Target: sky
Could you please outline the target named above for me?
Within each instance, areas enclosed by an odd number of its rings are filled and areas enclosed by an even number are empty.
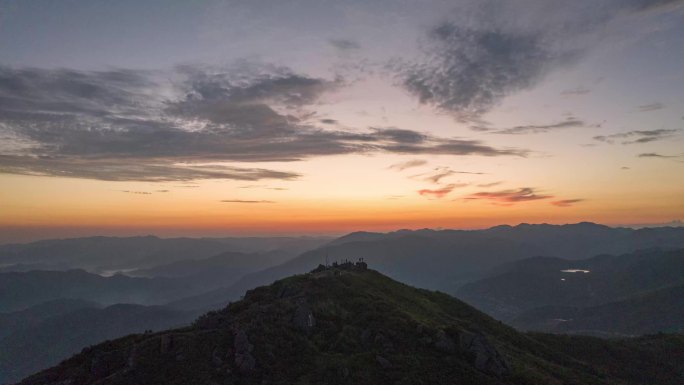
[[[338,234],[358,230],[383,231],[404,228],[481,228],[500,224],[597,222],[613,225],[664,223],[684,218],[684,33],[684,1],[678,0],[423,0],[295,0],[206,1],[0,0],[0,242],[95,234],[187,236]]]

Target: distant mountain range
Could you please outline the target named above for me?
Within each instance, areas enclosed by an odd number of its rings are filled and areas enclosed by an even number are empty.
[[[75,300],[60,300],[43,304],[20,312],[0,315],[0,384],[16,382],[30,374],[49,366],[54,365],[92,344],[134,333],[141,333],[147,330],[155,331],[187,325],[200,314],[193,312],[181,312],[157,306],[145,306],[125,304],[102,307],[94,303]]]
[[[684,331],[684,249],[663,251],[655,249],[616,256],[602,255],[587,259],[574,261],[556,258],[540,257],[526,259],[501,266],[494,270],[490,277],[463,286],[455,293],[458,297],[493,316],[525,330],[565,332],[605,335],[618,334],[637,335],[662,331]]]
[[[20,336],[0,343],[0,368],[21,367],[12,378],[39,368],[41,363],[52,365],[88,344],[146,329],[160,329],[189,322],[189,316],[221,308],[240,299],[248,290],[306,271],[319,264],[363,258],[372,267],[392,278],[415,286],[454,294],[483,311],[520,329],[558,333],[577,333],[607,336],[639,335],[661,331],[681,331],[681,289],[684,270],[684,228],[654,228],[637,230],[581,223],[570,225],[536,225],[500,226],[484,230],[403,230],[387,233],[356,232],[334,240],[319,238],[290,238],[162,239],[154,237],[113,238],[101,237],[36,242],[24,245],[0,245],[0,338],[11,338],[8,331],[19,325],[25,326]],[[65,339],[47,336],[68,324],[57,320],[69,315],[79,327],[65,334]],[[52,352],[43,356],[26,357],[19,354],[21,346]],[[97,327],[105,314],[121,314],[108,318],[107,334]],[[15,365],[15,357],[22,357],[27,366]],[[168,315],[169,324],[154,315]],[[87,342],[71,332],[88,336]]]
[[[604,253],[623,253],[657,246],[663,249],[684,248],[684,228],[633,229],[615,228],[589,223],[580,223],[572,225],[538,225],[500,226],[485,230],[464,231],[456,230],[420,230],[414,231],[404,230],[388,233],[353,233],[335,240],[323,247],[304,253],[298,257],[276,266],[247,275],[232,285],[170,304],[181,309],[208,309],[222,306],[238,298],[247,290],[302,271],[313,265],[335,260],[364,258],[367,262],[388,276],[415,286],[457,293],[458,288],[464,284],[484,277],[499,265],[531,257],[540,256],[575,259],[581,259]]]
[[[523,312],[508,323],[519,329],[558,333],[584,334],[605,337],[615,337],[636,336],[663,332],[668,333],[684,333],[684,285],[678,285],[631,296],[626,299],[599,305],[582,307],[574,306],[545,306],[536,308]]]
[[[8,268],[16,264],[24,265],[23,270],[53,270],[82,269],[96,273],[147,268],[162,264],[167,264],[178,261],[203,259],[227,252],[251,253],[270,252],[275,250],[284,251],[295,255],[328,242],[330,238],[320,237],[274,237],[270,238],[256,237],[234,238],[172,238],[164,239],[152,236],[140,237],[95,237],[39,241],[26,244],[18,244],[0,245],[0,267]]]
[[[79,299],[103,304],[130,303],[151,305],[165,302],[185,296],[189,293],[198,293],[204,288],[196,282],[186,282],[164,278],[134,278],[122,275],[115,275],[111,277],[104,277],[81,270],[70,270],[68,271],[37,271],[6,273],[0,274],[0,312],[11,312],[21,310],[49,301],[60,299]]]
[[[292,277],[249,291],[244,298],[222,310],[209,313],[199,319],[190,327],[149,334],[133,335],[84,349],[80,354],[22,381],[20,385],[29,385],[218,384],[427,384],[517,385],[540,384],[670,385],[684,382],[681,364],[684,360],[684,336],[664,335],[620,341],[611,341],[594,338],[519,333],[446,294],[417,289],[399,283],[374,271],[350,267],[343,269],[319,269],[315,272]]]

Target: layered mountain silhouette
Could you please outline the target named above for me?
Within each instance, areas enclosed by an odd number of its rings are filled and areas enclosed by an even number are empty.
[[[455,293],[458,297],[493,316],[525,330],[564,332],[577,332],[603,335],[620,334],[637,335],[662,331],[684,331],[684,249],[666,251],[655,249],[615,256],[603,255],[587,259],[573,261],[564,259],[540,257],[526,259],[499,267],[492,272],[492,276],[463,286]]]
[[[321,384],[612,384],[672,384],[684,381],[681,363],[684,359],[684,338],[676,334],[615,341],[593,338],[520,333],[447,294],[409,287],[374,271],[351,265],[338,268],[319,268],[310,273],[291,277],[249,291],[242,300],[232,303],[224,309],[205,314],[189,327],[162,332],[132,335],[88,348],[57,366],[22,380],[23,385],[73,384]]]
[[[0,341],[0,384],[13,383],[37,371],[55,364],[72,355],[81,351],[84,347],[133,333],[141,333],[147,331],[157,331],[189,324],[200,314],[192,312],[183,312],[156,306],[147,306],[124,304],[101,307],[94,303],[74,300],[60,300],[40,305],[20,312],[0,315],[0,324],[3,328]],[[9,318],[14,322],[4,322]]]
[[[92,272],[101,272],[142,269],[178,261],[202,259],[212,257],[222,253],[231,252],[250,253],[267,252],[277,250],[289,252],[288,257],[319,246],[330,240],[323,237],[284,237],[262,238],[256,237],[234,238],[171,238],[165,239],[152,236],[143,237],[94,237],[38,241],[26,244],[18,244],[0,245],[0,267],[12,269],[11,265],[20,264],[20,270],[53,270],[82,269]]]
[[[115,275],[111,277],[105,277],[80,270],[71,270],[67,271],[39,271],[0,273],[0,312],[11,312],[25,309],[49,301],[60,299],[78,299],[95,302],[106,305],[120,303],[131,303],[151,305],[161,303],[185,296],[189,293],[200,293],[205,287],[199,282],[189,282],[164,278],[135,278],[122,275]]]
[[[5,272],[0,274],[0,338],[20,337],[0,343],[0,368],[18,367],[16,356],[28,364],[12,374],[11,382],[38,369],[54,364],[85,347],[103,340],[150,329],[157,330],[189,322],[196,315],[224,307],[232,301],[237,301],[249,290],[302,272],[327,261],[363,258],[374,268],[390,277],[414,286],[453,294],[496,318],[522,330],[618,337],[682,331],[681,292],[684,255],[684,228],[658,228],[637,230],[580,223],[572,225],[536,225],[500,226],[484,230],[463,231],[445,230],[403,230],[387,233],[352,233],[331,242],[320,238],[269,238],[161,239],[153,237],[114,238],[100,237],[38,242],[24,245],[0,246],[0,265]],[[69,327],[59,317],[76,317],[78,328],[63,330],[66,339],[56,338],[60,327]],[[116,311],[119,316],[109,318],[108,334],[97,328],[101,315]],[[29,349],[52,352],[27,358],[17,353]],[[168,323],[156,323],[154,314],[168,314]],[[13,327],[25,325],[19,335]],[[41,266],[50,271],[35,271]]]
[[[536,308],[523,312],[509,322],[513,326],[522,330],[529,330],[558,333],[586,334],[607,337],[635,336],[662,332],[675,333],[684,333],[684,285],[677,285],[632,296],[626,299],[594,306],[581,307],[577,306],[545,306]]]
[[[491,271],[502,264],[538,256],[564,258],[572,260],[588,258],[600,254],[618,254],[657,246],[664,250],[684,247],[684,228],[629,229],[625,228],[615,228],[589,223],[581,223],[570,225],[536,225],[500,226],[485,230],[462,231],[458,230],[404,230],[387,233],[352,233],[336,240],[323,247],[303,253],[298,257],[281,264],[243,277],[235,283],[214,291],[169,304],[180,309],[208,309],[223,306],[230,300],[238,299],[246,290],[305,270],[310,266],[329,260],[363,257],[378,270],[391,277],[415,286],[455,293],[464,284],[491,275]]]

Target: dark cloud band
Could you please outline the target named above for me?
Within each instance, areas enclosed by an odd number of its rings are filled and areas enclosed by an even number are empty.
[[[270,170],[227,166],[201,166],[205,163],[295,161],[319,156],[375,153],[504,156],[525,156],[526,150],[492,147],[475,140],[436,137],[426,133],[392,127],[376,127],[361,131],[322,129],[310,109],[327,94],[341,87],[342,81],[306,77],[282,68],[253,66],[247,71],[224,71],[195,67],[182,67],[167,75],[172,79],[170,86],[161,73],[123,70],[104,72],[0,68],[0,137],[11,138],[0,143],[0,172],[11,173],[76,177],[107,180],[185,180],[215,178],[246,180],[297,178],[295,173]]]

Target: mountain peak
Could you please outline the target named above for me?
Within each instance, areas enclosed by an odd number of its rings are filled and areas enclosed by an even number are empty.
[[[441,384],[466,383],[473,384],[586,383],[607,384],[606,370],[591,367],[591,357],[567,359],[579,343],[589,346],[608,342],[571,340],[553,349],[545,346],[555,341],[542,343],[534,337],[521,334],[446,294],[411,287],[393,280],[373,270],[354,265],[318,268],[309,273],[297,275],[248,291],[243,299],[201,317],[190,327],[162,332],[129,336],[92,347],[55,367],[24,380],[22,385],[77,384],[97,383],[102,385],[137,384],[256,384],[323,383],[346,384],[372,383],[377,384],[418,383]],[[646,359],[638,365],[649,365],[645,370],[659,370],[655,363]],[[665,341],[665,346],[682,347],[682,341]],[[627,359],[619,355],[612,360]]]

